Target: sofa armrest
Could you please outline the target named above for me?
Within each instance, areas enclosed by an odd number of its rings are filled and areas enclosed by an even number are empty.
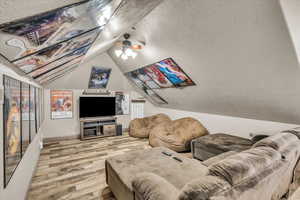
[[[217,163],[232,155],[239,153],[234,151],[229,151],[224,153],[223,153],[208,159],[202,162],[202,164],[203,164],[208,167],[213,164]]]
[[[133,179],[132,184],[133,190],[135,194],[135,199],[138,200],[173,200],[179,197],[178,196],[179,191],[171,184],[163,178],[159,176],[152,173],[140,173]]]

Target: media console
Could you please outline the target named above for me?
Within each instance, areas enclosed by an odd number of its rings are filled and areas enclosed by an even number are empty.
[[[119,127],[122,126],[117,124],[117,118],[115,117],[100,117],[98,118],[86,118],[80,119],[80,131],[81,139],[83,140],[96,138],[103,137],[107,137],[111,136],[122,135],[122,128]]]

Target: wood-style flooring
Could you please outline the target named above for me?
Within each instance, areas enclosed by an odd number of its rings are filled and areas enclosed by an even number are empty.
[[[35,174],[32,180],[31,188],[28,193],[28,200],[99,200],[101,199],[110,200],[114,199],[105,182],[105,160],[109,157],[125,153],[129,151],[133,151],[150,148],[147,139],[139,139],[126,136],[118,136],[84,141],[76,140],[68,140],[56,142],[49,142],[45,144],[41,154]]]

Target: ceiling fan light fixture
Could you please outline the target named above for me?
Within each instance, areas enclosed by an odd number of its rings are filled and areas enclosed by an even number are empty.
[[[116,56],[119,57],[122,55],[123,51],[119,49],[115,51]]]
[[[126,60],[130,57],[134,59],[139,54],[135,51],[137,50],[141,50],[143,47],[144,43],[139,44],[139,43],[134,45],[133,46],[132,41],[129,40],[130,36],[130,34],[126,33],[123,35],[124,39],[124,40],[117,43],[119,45],[121,45],[121,49],[119,49],[115,50],[115,52],[116,56],[122,58],[120,59]]]
[[[121,56],[121,57],[123,60],[127,60],[128,58],[128,57],[124,52]]]

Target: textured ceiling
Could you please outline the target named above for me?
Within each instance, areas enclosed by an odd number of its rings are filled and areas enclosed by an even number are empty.
[[[171,56],[190,76],[198,85],[182,89],[162,89],[156,91],[170,103],[166,107],[178,109],[258,119],[291,123],[300,123],[300,111],[299,107],[300,97],[300,69],[298,65],[296,56],[279,3],[273,0],[246,0],[242,1],[236,0],[223,1],[219,0],[166,0],[153,11],[149,15],[136,25],[137,30],[135,34],[143,36],[146,40],[147,45],[139,54],[137,58],[124,61],[115,57],[114,47],[108,51],[123,73],[158,61]]]

